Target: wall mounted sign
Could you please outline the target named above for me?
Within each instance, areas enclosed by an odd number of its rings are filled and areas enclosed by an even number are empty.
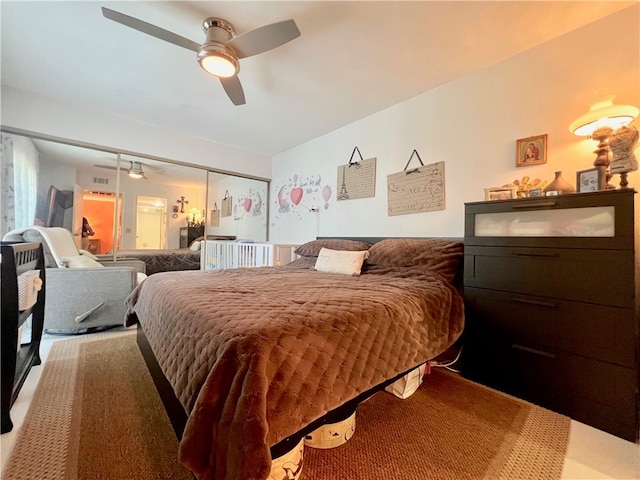
[[[217,202],[214,202],[214,207],[211,211],[210,220],[210,226],[213,227],[219,227],[220,217],[220,211],[217,206]]]
[[[338,167],[337,176],[337,201],[373,197],[375,193],[376,158],[363,159],[357,146],[355,147],[348,164],[342,165]],[[361,160],[353,162],[353,155],[357,152]]]
[[[441,210],[445,210],[445,186],[444,161],[426,165],[420,161],[422,166],[411,170],[405,170],[387,176],[388,210],[388,216],[392,216]]]
[[[225,195],[221,202],[221,216],[224,217],[231,216],[232,214],[232,198],[229,194],[227,189],[227,191],[225,191]]]

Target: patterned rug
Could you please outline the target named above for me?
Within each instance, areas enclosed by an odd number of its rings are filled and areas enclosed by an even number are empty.
[[[386,392],[380,393],[358,407],[355,434],[345,445],[329,450],[304,449],[304,466],[300,480],[463,479],[559,479],[567,446],[570,422],[568,418],[468,381],[455,374],[439,369],[426,377],[421,389],[404,401]],[[15,448],[1,478],[8,480],[64,480],[194,479],[177,461],[177,441],[136,343],[134,332],[107,333],[91,339],[81,337],[54,342]]]

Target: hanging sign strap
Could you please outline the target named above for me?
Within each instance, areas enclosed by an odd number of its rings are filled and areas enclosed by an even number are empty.
[[[223,199],[227,199],[229,196],[228,190],[225,191],[225,197],[224,195]]]
[[[350,158],[348,166],[350,167],[353,165],[358,165],[359,163],[359,161],[357,161],[353,162],[353,158],[356,152],[357,152],[361,162],[362,160],[363,162],[363,158],[357,146],[356,146],[353,151]]]
[[[217,203],[218,202],[214,202],[214,209],[212,210],[216,211],[218,210]]]
[[[404,168],[404,170],[407,174],[414,173],[418,172],[419,168],[419,167],[413,168],[415,169],[407,170],[407,169],[414,155],[417,156],[418,160],[419,161],[421,166],[425,166],[421,159],[416,149],[414,149],[407,163]]]

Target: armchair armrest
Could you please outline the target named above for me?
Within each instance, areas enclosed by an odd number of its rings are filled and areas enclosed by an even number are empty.
[[[132,267],[138,272],[142,273],[146,273],[146,265],[143,261],[131,258],[122,258],[114,261],[111,259],[100,259],[99,261],[103,266],[111,268],[118,267]]]

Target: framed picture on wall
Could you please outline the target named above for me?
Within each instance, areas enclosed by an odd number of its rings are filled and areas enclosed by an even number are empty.
[[[516,167],[544,164],[547,162],[547,134],[541,135],[518,139],[516,143]]]

